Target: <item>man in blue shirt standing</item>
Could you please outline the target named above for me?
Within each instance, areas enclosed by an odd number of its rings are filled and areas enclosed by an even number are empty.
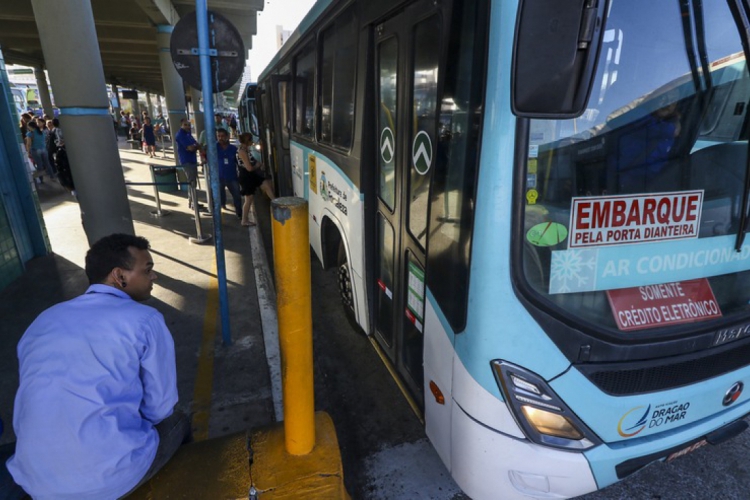
[[[83,295],[45,310],[28,328],[18,345],[20,384],[15,400],[13,425],[17,438],[15,453],[7,462],[7,469],[17,484],[36,499],[108,499],[123,497],[152,477],[171,457],[191,431],[187,416],[173,410],[177,400],[174,342],[161,313],[151,307],[138,303],[149,298],[156,277],[147,239],[115,233],[96,242],[86,255],[86,272],[91,285]],[[0,470],[0,493],[9,481],[4,463]]]
[[[197,181],[197,153],[200,149],[200,145],[191,134],[191,125],[189,119],[183,118],[181,121],[181,128],[175,135],[174,142],[177,146],[177,152],[180,165],[177,167],[184,171],[191,188],[189,191],[189,208],[192,208],[193,198]]]
[[[225,187],[229,190],[232,196],[236,214],[238,219],[242,219],[242,201],[240,191],[237,169],[237,147],[229,143],[229,134],[227,130],[223,128],[218,128],[217,133],[218,168],[219,173],[221,204],[223,208],[226,203],[226,196]]]

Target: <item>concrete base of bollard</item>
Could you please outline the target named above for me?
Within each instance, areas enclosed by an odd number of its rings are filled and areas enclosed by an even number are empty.
[[[296,456],[286,453],[283,422],[252,432],[250,440],[250,446],[253,456],[251,471],[253,485],[257,491],[258,499],[268,500],[329,499],[337,499],[350,500],[344,486],[342,462],[334,425],[329,415],[324,412],[316,412],[315,418],[316,445],[308,455]]]
[[[247,448],[247,432],[240,433],[190,444],[182,446],[171,460],[150,480],[129,496],[127,500],[156,500],[173,498],[210,499],[247,499],[250,484],[249,455]]]

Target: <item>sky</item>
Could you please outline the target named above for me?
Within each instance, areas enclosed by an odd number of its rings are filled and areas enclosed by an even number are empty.
[[[250,65],[251,78],[254,82],[277,52],[276,41],[276,26],[281,25],[285,30],[294,31],[300,22],[314,4],[316,0],[266,0],[263,11],[257,12],[257,34],[253,36],[253,47],[249,52],[248,62]]]

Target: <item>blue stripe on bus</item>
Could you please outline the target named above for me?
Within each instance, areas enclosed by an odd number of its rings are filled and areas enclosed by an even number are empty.
[[[61,107],[59,109],[61,115],[74,116],[110,116],[109,109],[107,108],[98,108],[76,107]]]

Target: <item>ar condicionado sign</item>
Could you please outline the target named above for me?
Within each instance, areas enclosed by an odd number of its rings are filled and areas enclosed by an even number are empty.
[[[569,247],[589,247],[693,238],[697,238],[703,199],[703,190],[623,196],[589,197],[572,198],[572,202]]]

